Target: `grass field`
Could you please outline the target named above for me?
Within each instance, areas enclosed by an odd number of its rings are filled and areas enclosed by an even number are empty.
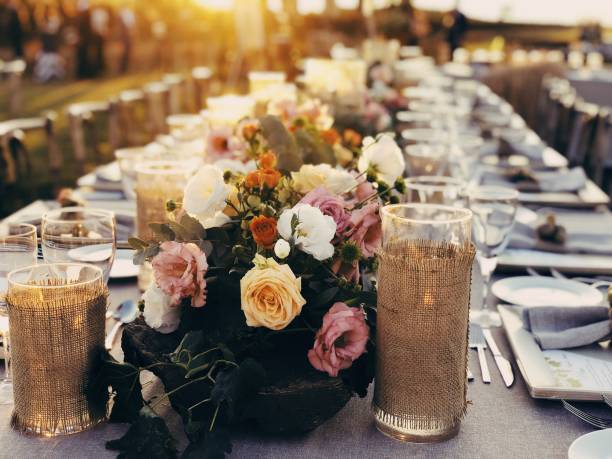
[[[55,110],[58,115],[56,129],[58,140],[64,160],[60,178],[52,178],[48,169],[45,139],[43,135],[31,135],[26,138],[26,143],[32,159],[32,169],[28,178],[2,191],[0,202],[0,219],[36,199],[43,198],[53,198],[58,188],[65,186],[73,186],[79,174],[74,157],[68,130],[68,123],[65,111],[67,106],[76,102],[105,100],[125,89],[137,88],[150,81],[154,81],[160,77],[154,73],[134,74],[115,78],[51,83],[42,85],[26,80],[23,84],[23,105],[21,117],[36,116],[47,110]],[[112,153],[107,145],[102,145],[100,158],[95,158],[89,153],[85,167],[90,170],[98,164],[112,160]],[[8,92],[0,87],[0,121],[8,120]],[[101,134],[106,132],[101,125]]]

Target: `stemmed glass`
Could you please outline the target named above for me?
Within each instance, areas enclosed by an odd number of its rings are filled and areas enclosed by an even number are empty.
[[[518,191],[514,189],[495,186],[480,186],[469,190],[468,195],[468,204],[473,214],[473,240],[478,250],[477,256],[484,285],[482,310],[473,317],[474,322],[484,327],[497,326],[501,325],[501,320],[497,313],[488,309],[487,301],[490,279],[497,265],[498,255],[503,252],[508,242],[510,234],[514,224],[518,205]]]
[[[30,266],[35,264],[37,259],[37,231],[35,226],[25,223],[7,223],[0,226],[0,333],[3,339],[4,363],[4,374],[0,381],[0,404],[12,403],[12,389],[10,369],[10,351],[8,317],[4,296],[8,287],[8,273],[13,270]]]
[[[463,207],[463,192],[466,186],[465,182],[457,178],[442,176],[418,176],[416,177],[410,177],[405,180],[406,186],[406,200],[409,202],[416,202],[447,205],[455,207]]]
[[[69,207],[49,211],[43,215],[41,225],[41,233],[43,257],[46,263],[69,262],[79,262],[97,266],[102,269],[104,281],[108,282],[110,271],[116,254],[116,222],[113,212],[100,209],[77,207]]]

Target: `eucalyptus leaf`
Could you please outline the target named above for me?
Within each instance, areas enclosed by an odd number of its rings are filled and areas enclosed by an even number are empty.
[[[267,142],[270,149],[274,151],[278,159],[278,169],[288,172],[297,171],[303,164],[303,159],[301,155],[297,144],[294,138],[289,132],[278,118],[270,115],[260,118],[260,123],[263,135]]]
[[[305,164],[320,164],[325,163],[334,166],[336,162],[335,154],[331,146],[305,129],[299,129],[294,133],[297,144],[302,153],[302,157]]]
[[[175,239],[175,234],[169,226],[168,224],[162,223],[149,223],[149,227],[153,233],[157,236],[163,241],[171,241]]]

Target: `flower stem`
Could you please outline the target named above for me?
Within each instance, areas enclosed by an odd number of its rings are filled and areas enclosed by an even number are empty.
[[[209,432],[212,432],[220,407],[220,405],[217,405],[215,411],[209,428]]]

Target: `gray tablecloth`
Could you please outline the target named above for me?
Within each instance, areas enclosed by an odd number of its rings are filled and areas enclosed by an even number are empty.
[[[431,445],[404,444],[385,437],[376,430],[370,412],[370,399],[354,399],[335,417],[312,433],[283,438],[258,435],[254,432],[242,431],[234,435],[232,457],[241,458],[400,458],[411,457],[434,458],[566,458],[568,447],[574,439],[592,429],[564,410],[558,402],[533,400],[528,394],[524,383],[515,365],[516,382],[510,389],[506,389],[491,355],[486,353],[492,376],[492,384],[486,385],[481,382],[475,351],[470,351],[470,366],[477,379],[469,384],[468,397],[471,402],[458,437],[444,443]],[[0,405],[0,458],[38,459],[47,458],[113,458],[114,453],[103,449],[106,441],[121,436],[126,429],[126,425],[104,424],[90,431],[66,437],[44,438],[27,437],[12,431],[9,425],[10,406]],[[116,304],[128,298],[138,298],[138,291],[132,283],[111,284],[111,300]],[[495,329],[494,334],[504,355],[511,356],[503,331]],[[180,434],[181,426],[176,416],[169,413],[171,429]],[[474,292],[481,291],[476,271]],[[114,353],[120,356],[120,350],[115,348]],[[183,435],[180,442],[184,445]]]

